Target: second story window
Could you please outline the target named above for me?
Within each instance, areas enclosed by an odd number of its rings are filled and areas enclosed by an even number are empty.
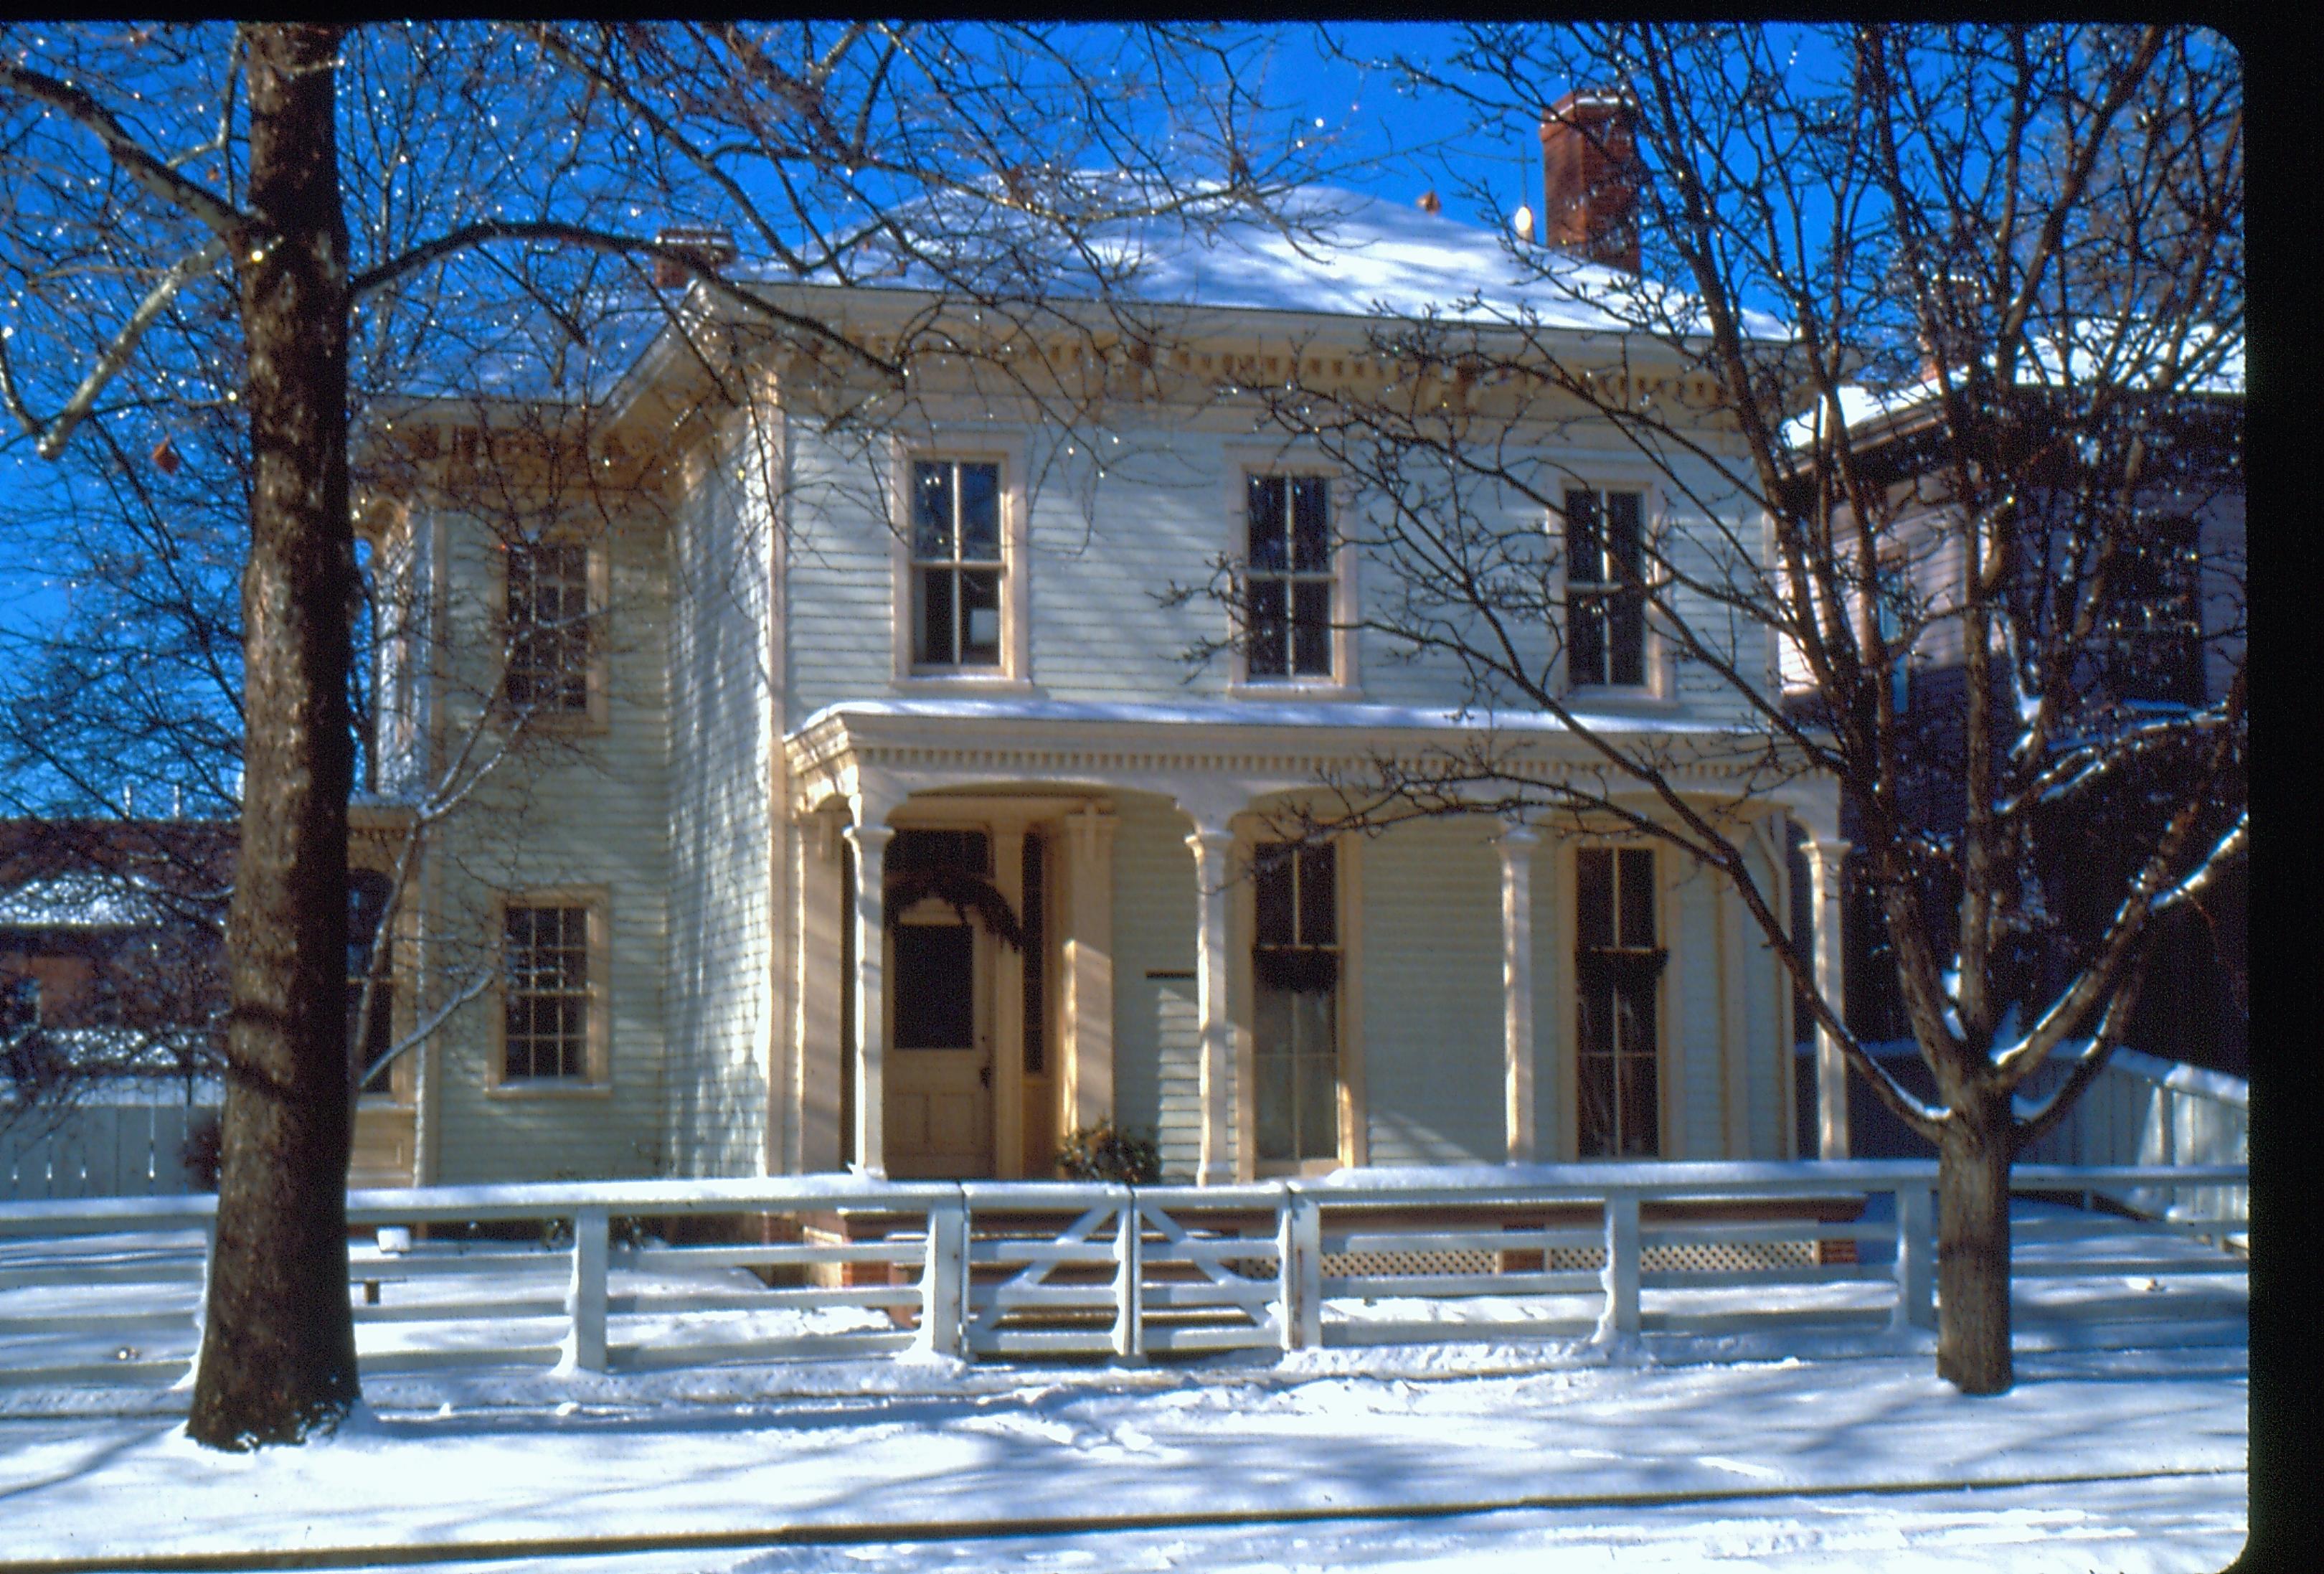
[[[1316,476],[1250,475],[1246,480],[1246,603],[1244,613],[1247,676],[1256,681],[1333,678],[1333,605],[1335,587],[1330,527],[1328,478]]]
[[[1567,678],[1572,687],[1642,687],[1646,683],[1643,516],[1643,495],[1636,492],[1572,489],[1564,497]]]
[[[542,714],[585,715],[591,708],[590,567],[588,548],[578,544],[512,544],[506,551],[506,627],[509,643],[503,690],[508,705],[516,709]]]
[[[919,461],[913,466],[912,529],[913,659],[917,665],[945,668],[999,668],[1001,664],[1004,566],[1002,552],[999,465],[988,462]]]

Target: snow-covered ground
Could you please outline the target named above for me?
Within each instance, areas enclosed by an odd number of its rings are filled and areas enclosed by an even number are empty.
[[[206,1453],[181,1437],[184,1392],[134,1384],[0,1388],[0,1559],[91,1567],[139,1559],[338,1551],[353,1563],[475,1554],[474,1569],[539,1568],[588,1548],[581,1567],[625,1574],[702,1569],[1359,1569],[1594,1568],[2213,1569],[2235,1556],[2245,1527],[2246,1356],[2235,1322],[2190,1307],[2188,1319],[2114,1324],[2109,1338],[2078,1340],[2057,1317],[2028,1317],[2015,1391],[1967,1400],[1936,1379],[1923,1334],[1901,1343],[1875,1329],[1785,1332],[1792,1354],[1773,1359],[1767,1341],[1654,1337],[1612,1353],[1577,1340],[1509,1338],[1480,1323],[1471,1340],[1129,1366],[960,1364],[914,1356],[589,1375],[508,1367],[371,1377],[366,1412],[327,1442],[240,1457]],[[2027,1312],[2063,1312],[2063,1280],[2028,1283]],[[2176,1293],[2116,1280],[2101,1301],[2164,1302]],[[2207,1280],[2212,1310],[2237,1310],[2242,1280]]]

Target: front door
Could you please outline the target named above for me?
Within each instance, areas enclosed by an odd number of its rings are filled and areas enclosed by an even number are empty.
[[[930,897],[903,914],[890,936],[891,967],[887,994],[890,1031],[886,1075],[885,1147],[889,1174],[897,1178],[982,1178],[992,1175],[992,991],[990,985],[992,941],[979,924],[964,922],[949,904]]]

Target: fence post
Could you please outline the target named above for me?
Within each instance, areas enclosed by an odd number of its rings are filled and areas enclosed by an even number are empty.
[[[1302,1190],[1287,1185],[1282,1190],[1277,1237],[1281,1328],[1278,1334],[1282,1349],[1320,1348],[1323,1343],[1321,1327],[1321,1255],[1320,1204]]]
[[[573,1221],[572,1269],[567,1308],[571,1324],[566,1364],[575,1370],[603,1373],[607,1367],[607,1287],[609,1245],[609,1216],[604,1207],[586,1207],[577,1209]]]
[[[1640,1330],[1640,1201],[1637,1192],[1625,1192],[1609,1194],[1603,1202],[1606,1262],[1602,1273],[1605,1303],[1592,1342],[1601,1343],[1635,1337]]]
[[[1142,1266],[1142,1218],[1134,1189],[1125,1187],[1120,1202],[1117,1221],[1115,1297],[1116,1303],[1112,1348],[1117,1358],[1128,1359],[1142,1356],[1144,1350],[1141,1297]]]
[[[968,1273],[967,1209],[964,1198],[957,1195],[931,1204],[927,1212],[919,1338],[920,1346],[935,1354],[961,1357],[967,1352],[963,1334]]]
[[[1891,1330],[1901,1332],[1907,1328],[1933,1329],[1932,1193],[1925,1182],[1899,1182],[1895,1193],[1895,1248],[1894,1270],[1897,1298],[1892,1315]]]

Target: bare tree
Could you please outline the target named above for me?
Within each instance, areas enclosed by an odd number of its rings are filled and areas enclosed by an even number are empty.
[[[1499,218],[1517,284],[1380,330],[1372,350],[1397,369],[1379,395],[1296,384],[1266,396],[1275,427],[1338,462],[1360,495],[1337,525],[1366,565],[1365,635],[1459,678],[1472,713],[1547,712],[1596,755],[1592,772],[1551,772],[1488,724],[1476,745],[1351,773],[1310,832],[1482,811],[1628,829],[1679,847],[1730,883],[1846,1066],[1941,1155],[1939,1372],[1969,1393],[2010,1386],[2008,1169],[2015,1153],[2062,1118],[2123,1037],[2157,931],[2200,904],[2246,848],[2242,535],[2200,523],[2241,490],[2241,100],[2237,60],[2219,39],[2156,27],[1655,27],[1472,29],[1453,66],[1406,66],[1421,88],[1472,111],[1480,134],[1560,138],[1582,182],[1545,197],[1544,238]],[[1755,880],[1732,810],[1811,776],[1835,781],[1935,1099],[1919,1097],[1866,1050],[1817,979],[1778,893]],[[1683,752],[1651,727],[1606,725],[1628,674],[1606,663],[1652,643],[1667,654],[1671,691],[1734,719],[1721,744],[1750,782],[1732,802],[1710,804],[1675,772]],[[1590,468],[1609,445],[1653,477],[1670,525],[1601,514]],[[1958,698],[1899,709],[1895,673],[1915,650],[1956,652]],[[1462,196],[1488,216],[1510,213],[1518,196],[1471,175]],[[1243,608],[1240,565],[1225,560],[1202,593]],[[2161,649],[2181,679],[2164,690],[2130,669]],[[2070,1069],[2043,1098],[2021,1097],[2054,1054]],[[2059,921],[2073,888],[2091,893],[2079,932]]]
[[[392,397],[587,397],[530,334],[546,323],[578,348],[596,325],[573,308],[664,269],[749,322],[841,367],[830,419],[888,419],[910,403],[906,365],[936,347],[1017,381],[1009,324],[1082,324],[1045,304],[1061,273],[1102,301],[1129,267],[1092,240],[1111,225],[1194,225],[1265,202],[1294,166],[1290,137],[1270,144],[1241,67],[1249,39],[1221,30],[836,24],[9,27],[0,60],[0,168],[5,168],[8,321],[0,325],[0,401],[33,451],[76,464],[60,502],[103,508],[91,546],[182,560],[168,481],[194,493],[211,573],[191,599],[208,612],[145,675],[200,697],[168,710],[147,761],[208,735],[217,802],[238,804],[243,831],[228,931],[227,1106],[210,1304],[189,1431],[215,1447],[293,1440],[334,1423],[358,1394],[346,1287],[347,805],[358,772],[351,634],[362,599],[350,456],[384,452]],[[767,283],[909,282],[931,302],[906,334],[872,337]],[[680,333],[707,378],[734,403],[716,346]],[[462,796],[458,768],[421,784],[420,800],[444,808]],[[69,784],[82,767],[54,749],[41,763]],[[154,581],[124,565],[115,581],[131,599]],[[727,266],[741,252],[767,265],[755,282]],[[964,338],[956,306],[984,323]]]

